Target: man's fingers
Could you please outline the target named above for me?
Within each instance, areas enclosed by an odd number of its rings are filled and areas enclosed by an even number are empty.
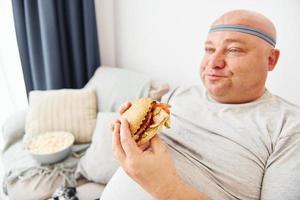
[[[111,123],[110,128],[111,126],[111,131],[114,132],[114,129],[115,123],[120,123],[120,120],[118,119],[116,119],[112,122]]]
[[[121,144],[123,148],[126,155],[129,156],[134,156],[139,153],[141,153],[141,151],[138,147],[136,143],[132,137],[130,132],[129,125],[126,119],[122,118],[121,119],[120,136],[120,138]]]
[[[152,151],[155,152],[153,153],[162,151],[166,150],[166,147],[162,140],[156,135],[150,140],[150,145],[152,149]]]
[[[112,140],[112,147],[114,154],[114,155],[119,162],[123,162],[121,161],[125,159],[125,153],[122,147],[120,140],[120,121],[116,120],[114,123],[114,128]]]
[[[129,102],[126,102],[120,106],[119,111],[120,114],[122,114],[131,106],[131,102],[127,101]]]
[[[143,151],[150,147],[150,141],[148,141],[148,142],[144,144],[139,146],[139,148]]]

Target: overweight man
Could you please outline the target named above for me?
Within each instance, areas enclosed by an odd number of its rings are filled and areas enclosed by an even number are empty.
[[[152,139],[147,147],[138,147],[131,137],[127,121],[121,118],[114,123],[115,127],[113,135],[113,149],[115,157],[122,167],[112,179],[103,195],[102,199],[146,200],[150,199],[169,200],[243,199],[282,200],[300,200],[300,108],[269,92],[265,85],[268,73],[274,69],[280,54],[276,46],[276,30],[272,22],[264,16],[256,12],[244,10],[235,10],[226,13],[216,20],[209,29],[204,48],[205,52],[200,69],[200,74],[204,89],[198,86],[182,88],[176,88],[163,97],[162,101],[171,104],[171,129],[167,129]],[[130,102],[121,107],[121,113],[129,107]]]

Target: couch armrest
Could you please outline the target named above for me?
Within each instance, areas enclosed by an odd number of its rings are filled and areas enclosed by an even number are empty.
[[[25,122],[27,111],[28,110],[22,110],[16,112],[9,117],[8,118],[4,123],[2,127],[2,133],[3,147],[2,152],[3,152],[12,144],[17,141],[21,139],[25,133]]]

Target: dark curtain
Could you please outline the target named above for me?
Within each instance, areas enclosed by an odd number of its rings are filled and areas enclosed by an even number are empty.
[[[12,0],[13,9],[17,40],[26,87],[27,94],[32,90],[43,90],[65,88],[82,88],[100,64],[100,62],[94,4],[94,0]]]

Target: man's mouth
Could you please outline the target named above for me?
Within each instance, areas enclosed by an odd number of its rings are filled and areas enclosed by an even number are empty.
[[[206,76],[208,80],[213,81],[215,81],[226,78],[228,77],[224,75],[214,74],[207,74]]]

